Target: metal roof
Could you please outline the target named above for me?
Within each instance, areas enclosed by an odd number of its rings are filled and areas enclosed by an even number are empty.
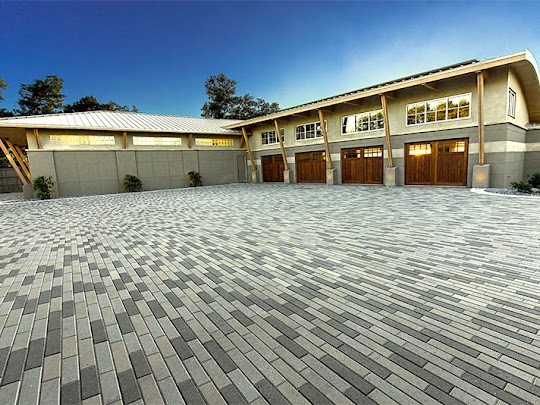
[[[227,129],[226,126],[240,122],[240,120],[214,119],[208,118],[164,115],[128,112],[104,111],[88,111],[90,112],[62,113],[46,115],[0,118],[0,127],[42,128],[61,129],[99,130],[116,131],[141,132],[178,133],[203,134],[224,134],[237,135],[241,133],[237,130]]]

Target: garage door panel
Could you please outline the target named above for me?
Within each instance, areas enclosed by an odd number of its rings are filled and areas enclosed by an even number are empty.
[[[325,152],[318,152],[297,153],[295,158],[296,162],[297,182],[300,183],[326,183],[326,161]]]
[[[342,170],[342,183],[378,184],[382,184],[383,180],[383,150],[380,145],[375,147],[364,148],[342,149],[342,158],[341,162]]]
[[[274,155],[266,156],[261,157],[261,162],[263,173],[263,182],[284,182],[284,165],[283,158],[281,154],[278,155]]]
[[[440,141],[406,144],[405,175],[407,185],[466,185],[467,181],[467,173],[468,141],[465,139]]]

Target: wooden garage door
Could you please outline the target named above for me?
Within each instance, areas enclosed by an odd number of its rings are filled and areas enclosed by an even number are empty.
[[[374,147],[358,148],[346,149],[342,149],[341,157],[342,179],[342,183],[380,184],[383,182],[383,146],[376,146]]]
[[[324,151],[316,151],[318,152],[297,153],[295,157],[296,164],[297,180],[298,183],[326,183],[326,159]]]
[[[263,175],[263,182],[284,182],[284,163],[283,158],[281,154],[278,155],[264,156],[261,159]]]
[[[405,149],[406,156],[405,169],[406,184],[411,185],[467,185],[467,177],[468,139],[459,139],[457,140],[450,140],[416,143],[406,144]]]

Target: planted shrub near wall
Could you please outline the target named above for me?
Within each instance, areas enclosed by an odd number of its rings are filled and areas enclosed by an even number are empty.
[[[517,181],[519,182],[512,182],[511,184],[513,189],[514,189],[519,192],[524,193],[532,193],[532,185],[521,181]]]
[[[202,177],[199,173],[194,171],[190,171],[189,173],[188,171],[189,186],[192,187],[198,187],[203,185],[202,181]]]
[[[50,199],[52,194],[54,184],[51,176],[47,177],[43,176],[39,176],[34,179],[32,185],[34,190],[37,191],[37,198],[41,200]]]
[[[127,174],[124,178],[124,187],[125,191],[130,192],[137,192],[141,191],[142,187],[142,181],[136,176]]]
[[[532,174],[528,182],[532,187],[533,188],[540,188],[540,172],[536,172]]]

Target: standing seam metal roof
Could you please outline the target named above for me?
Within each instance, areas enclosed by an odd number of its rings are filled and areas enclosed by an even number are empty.
[[[241,122],[241,120],[213,119],[209,118],[166,115],[126,112],[104,111],[88,111],[90,112],[64,113],[46,115],[0,118],[0,127],[46,128],[119,131],[160,132],[180,133],[238,135],[242,133],[237,130],[228,129],[224,127]]]

